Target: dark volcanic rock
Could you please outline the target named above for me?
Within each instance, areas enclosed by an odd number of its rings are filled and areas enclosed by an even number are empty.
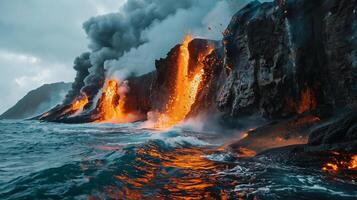
[[[328,146],[321,146],[315,147],[317,146],[299,145],[293,145],[277,148],[272,149],[259,153],[257,157],[268,159],[278,163],[291,165],[298,166],[304,168],[309,168],[322,169],[323,165],[332,161],[340,160],[349,161],[351,153],[345,151],[341,151],[341,149],[333,149]],[[354,151],[351,151],[352,153],[357,151],[357,143],[354,143]]]
[[[155,63],[156,68],[156,72],[152,83],[151,90],[150,98],[152,99],[152,108],[155,110],[159,110],[164,109],[164,106],[169,98],[171,93],[174,89],[175,85],[177,66],[177,62],[179,51],[180,45],[177,45],[173,48],[172,48],[165,59],[156,60]]]
[[[234,116],[259,112],[269,118],[274,118],[274,122],[263,126],[249,132],[247,137],[227,146],[233,151],[240,152],[240,148],[249,148],[258,152],[258,157],[268,158],[280,163],[290,164],[306,168],[307,167],[321,168],[325,163],[335,160],[348,161],[351,155],[357,154],[357,113],[355,108],[357,93],[357,11],[357,0],[287,0],[265,3],[253,2],[236,14],[225,32],[223,41],[225,52],[224,65],[227,72],[227,78],[220,94],[218,105],[221,110]],[[305,113],[309,112],[323,118],[319,123],[309,123],[305,126],[291,124],[291,120],[282,119],[281,117]],[[290,144],[300,144],[288,146],[290,137],[295,140],[299,134],[306,140],[292,141]]]
[[[150,72],[150,73],[137,77],[132,77],[128,78],[129,91],[126,95],[126,98],[124,106],[125,111],[130,112],[134,111],[140,113],[144,115],[151,109],[151,105],[152,105],[150,97],[150,90],[153,79],[155,75],[155,72]]]
[[[46,84],[36,89],[31,91],[27,94],[12,107],[5,112],[0,116],[0,119],[23,119],[32,117],[46,111],[64,100],[65,95],[70,89],[72,83],[68,83],[58,82],[60,83]]]
[[[355,38],[356,11],[356,0],[351,1],[343,0],[313,0],[289,0],[279,6],[274,2],[262,3],[254,1],[234,15],[230,24],[225,32],[223,41],[225,52],[225,67],[228,71],[228,75],[219,99],[219,109],[234,116],[244,113],[253,113],[258,111],[266,117],[277,117],[309,111],[316,111],[321,115],[334,108],[355,102],[357,96],[352,92],[356,81],[356,64],[355,60],[356,48]]]
[[[302,167],[307,167],[320,168],[326,163],[333,161],[335,162],[339,160],[344,161],[349,160],[351,156],[357,153],[357,114],[356,110],[353,110],[344,114],[335,120],[324,123],[312,129],[307,144],[295,145],[271,149],[261,152],[257,156],[266,157],[280,163],[290,164]]]
[[[247,131],[243,137],[243,138],[238,141],[231,143],[233,144],[228,145],[228,149],[235,151],[239,151],[240,148],[247,148],[252,150],[258,153],[268,149],[290,145],[297,144],[303,144],[307,143],[308,135],[310,130],[317,125],[321,123],[320,119],[315,116],[308,115],[304,116],[295,117],[290,119],[286,119],[273,121],[257,128]]]
[[[310,145],[314,145],[333,144],[350,142],[355,141],[357,142],[357,110],[355,110],[350,113],[326,125],[317,128],[313,131],[312,131],[310,135],[308,144]]]

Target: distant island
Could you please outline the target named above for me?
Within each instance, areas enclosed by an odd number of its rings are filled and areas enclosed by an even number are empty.
[[[38,88],[31,91],[27,94],[21,99],[13,106],[2,114],[0,115],[0,119],[24,119],[29,118],[44,112],[49,109],[62,102],[65,96],[70,89],[72,83],[56,82],[58,83],[45,84]]]

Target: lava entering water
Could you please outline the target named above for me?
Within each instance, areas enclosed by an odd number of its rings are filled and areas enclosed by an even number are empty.
[[[82,97],[80,97],[73,101],[69,108],[64,111],[63,113],[72,115],[78,111],[83,109],[85,105],[88,105],[86,104],[90,101],[88,101],[88,97],[86,95],[82,95]]]
[[[82,97],[82,98],[75,101],[71,106],[71,110],[79,110],[83,108],[88,102],[88,98],[89,97],[86,96]]]
[[[107,121],[116,122],[128,122],[127,119],[127,115],[124,111],[124,107],[125,97],[124,95],[120,96],[119,91],[119,85],[116,80],[106,80],[100,99],[98,101],[97,110],[99,111],[100,115],[99,119],[95,121],[98,122],[103,122]]]
[[[187,115],[190,111],[192,106],[195,101],[197,95],[200,90],[200,84],[203,79],[204,71],[204,66],[203,62],[206,56],[210,54],[213,50],[213,47],[209,46],[205,49],[200,52],[197,59],[197,63],[195,67],[193,73],[190,74],[189,69],[189,65],[190,53],[188,47],[191,40],[192,39],[190,35],[186,35],[183,42],[180,47],[179,54],[177,62],[178,66],[177,70],[177,74],[174,91],[170,96],[169,100],[166,105],[166,109],[164,113],[159,114],[158,118],[154,127],[157,128],[168,128],[184,120]]]

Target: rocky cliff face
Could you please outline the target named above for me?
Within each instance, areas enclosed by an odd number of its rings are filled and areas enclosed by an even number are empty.
[[[127,94],[126,95],[126,99],[124,107],[126,111],[135,111],[143,114],[144,116],[151,109],[152,101],[150,98],[150,90],[152,82],[155,76],[155,72],[152,72],[138,77],[130,77],[128,80],[129,90]]]
[[[230,24],[224,34],[224,67],[227,75],[217,101],[218,108],[223,112],[238,117],[242,114],[260,113],[267,118],[276,119],[272,122],[248,132],[246,136],[228,147],[239,152],[239,148],[251,148],[259,153],[259,156],[270,157],[279,161],[306,167],[311,166],[320,168],[325,163],[333,157],[333,152],[339,152],[337,157],[350,153],[355,153],[357,148],[356,129],[357,68],[356,57],[357,45],[356,41],[357,33],[357,1],[339,0],[285,0],[267,3],[253,2],[234,15]],[[295,116],[283,120],[278,118],[285,116]],[[278,137],[277,141],[270,142]],[[266,150],[281,146],[276,149]]]
[[[232,20],[224,34],[223,42],[225,51],[224,66],[227,72],[227,77],[218,100],[218,107],[223,111],[235,116],[245,113],[259,112],[266,117],[278,117],[315,110],[319,114],[323,114],[337,107],[352,103],[356,100],[356,91],[354,90],[356,82],[356,27],[356,1],[336,0],[325,1],[321,0],[312,1],[306,0],[289,0],[280,2],[261,3],[257,1],[251,3],[233,16]]]

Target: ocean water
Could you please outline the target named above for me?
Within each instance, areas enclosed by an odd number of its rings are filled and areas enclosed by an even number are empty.
[[[315,169],[303,169],[272,162],[264,157],[254,158],[242,158],[225,151],[220,146],[226,142],[219,133],[202,133],[177,127],[167,131],[158,131],[140,128],[140,123],[128,124],[87,124],[73,125],[41,122],[37,121],[12,121],[2,120],[0,124],[0,199],[86,199],[90,200],[101,199],[268,199],[357,199],[357,184],[354,178],[331,174]]]

